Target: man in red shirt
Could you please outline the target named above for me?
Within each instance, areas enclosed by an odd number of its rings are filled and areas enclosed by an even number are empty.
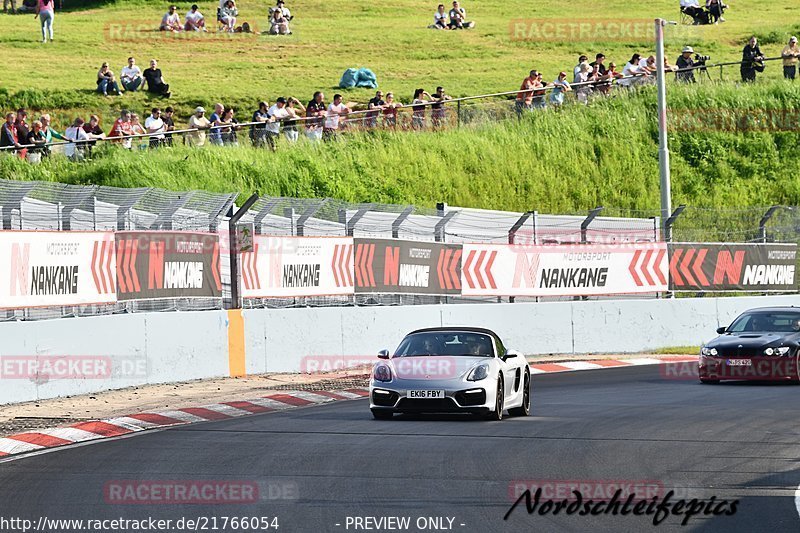
[[[6,121],[0,127],[0,147],[13,147],[20,148],[20,144],[18,141],[18,136],[15,123],[16,119],[16,114],[12,112],[6,115]],[[0,154],[7,153],[9,150],[2,150]]]
[[[108,137],[120,137],[132,135],[131,120],[131,113],[127,110],[122,110],[119,118],[114,123],[108,134]],[[121,140],[124,148],[131,148],[131,138]]]
[[[518,116],[521,116],[524,110],[531,110],[532,108],[533,89],[536,88],[536,82],[538,74],[537,70],[531,70],[529,76],[524,79],[520,88],[520,91],[517,95],[515,103],[515,108]]]

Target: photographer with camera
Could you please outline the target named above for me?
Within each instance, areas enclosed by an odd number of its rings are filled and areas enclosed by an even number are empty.
[[[695,66],[695,62],[691,57],[694,52],[692,46],[685,46],[682,51],[681,55],[677,59],[676,64],[679,70],[676,74],[676,81],[687,83],[696,83],[693,67]]]
[[[752,36],[744,48],[740,69],[741,77],[743,82],[754,82],[756,78],[756,72],[764,72],[764,56],[760,50],[756,36]]]

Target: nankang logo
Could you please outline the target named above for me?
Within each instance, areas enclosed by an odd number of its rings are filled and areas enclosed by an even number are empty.
[[[540,283],[540,288],[558,288],[581,287],[606,287],[608,272],[608,267],[596,268],[583,268],[558,268],[542,269]]]

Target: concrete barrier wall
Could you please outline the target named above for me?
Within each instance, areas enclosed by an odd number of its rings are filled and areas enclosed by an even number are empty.
[[[244,329],[235,327],[229,311],[134,314],[33,322],[0,323],[0,364],[15,356],[98,356],[113,359],[115,374],[89,379],[8,378],[8,372],[0,365],[0,404],[73,395],[138,385],[246,374],[302,371],[304,357],[313,356],[372,358],[380,348],[394,349],[404,334],[413,329],[434,326],[480,325],[497,331],[508,345],[527,354],[637,352],[672,346],[696,346],[713,337],[718,326],[725,325],[747,308],[771,305],[800,305],[800,295],[791,296],[647,300],[583,301],[570,302],[351,308],[258,309],[242,311]]]

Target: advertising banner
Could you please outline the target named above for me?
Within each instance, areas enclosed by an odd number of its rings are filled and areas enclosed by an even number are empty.
[[[201,297],[222,298],[222,289],[220,271],[220,250],[218,234],[194,232],[143,231],[128,231],[115,233],[118,300],[129,300],[171,298],[197,298]]]
[[[353,239],[349,237],[334,238],[322,237],[273,237],[262,235],[254,235],[252,251],[241,253],[242,294],[244,298],[296,297],[311,296],[350,295],[354,294],[353,257]]]
[[[671,290],[706,291],[792,291],[797,289],[795,275],[797,244],[753,243],[749,244],[701,243],[671,243],[669,247],[670,286]]]
[[[357,293],[392,293],[438,295],[457,295],[461,293],[461,264],[462,252],[461,245],[414,241],[355,238],[355,289]]]
[[[637,243],[614,245],[578,245],[538,246],[491,244],[463,244],[462,294],[466,296],[583,296],[615,294],[651,293],[667,290],[668,265],[666,243]]]
[[[115,279],[114,234],[109,232],[0,231],[0,308],[14,308],[109,303],[116,301]]]

